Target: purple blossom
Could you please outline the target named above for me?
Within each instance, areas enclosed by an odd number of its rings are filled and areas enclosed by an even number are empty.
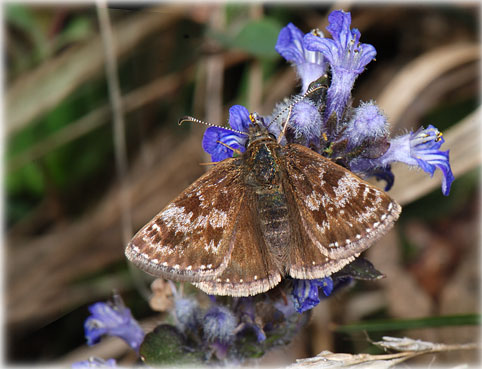
[[[292,130],[294,130],[296,141],[308,146],[311,141],[319,142],[322,129],[322,119],[317,107],[312,101],[308,100],[297,102],[293,107],[290,119],[290,126]],[[299,138],[305,139],[300,142]]]
[[[281,30],[275,47],[276,51],[284,58],[296,66],[297,73],[301,80],[302,84],[302,93],[306,92],[311,82],[316,80],[322,76],[325,72],[326,67],[326,63],[321,53],[314,51],[310,51],[305,48],[303,44],[303,40],[304,34],[295,26],[291,23],[290,23]],[[321,37],[323,37],[322,33],[320,32]]]
[[[430,125],[425,129],[421,128],[414,132],[392,139],[390,143],[390,147],[386,153],[375,162],[381,167],[385,167],[391,163],[396,161],[404,163],[411,166],[417,166],[432,176],[438,167],[443,173],[442,187],[442,191],[445,196],[449,195],[450,190],[454,177],[449,162],[449,151],[441,151],[439,150],[444,141],[441,133],[434,126]]]
[[[217,162],[232,157],[234,153],[232,149],[244,152],[248,136],[219,127],[209,127],[205,132],[202,143],[203,149],[210,154],[213,162]],[[248,128],[251,123],[249,116],[249,112],[245,107],[238,105],[233,105],[229,111],[229,123],[232,129],[242,132],[248,133]]]
[[[348,139],[348,149],[350,150],[360,145],[367,140],[371,140],[388,135],[387,124],[386,118],[377,106],[372,101],[367,103],[362,103],[361,105],[354,109],[353,115],[351,119],[346,125],[346,127],[343,133],[343,137]]]
[[[207,340],[211,342],[228,343],[234,338],[237,325],[237,317],[227,308],[220,305],[213,305],[206,313],[202,321],[204,335]]]
[[[319,293],[319,288],[321,288],[325,296],[329,296],[333,290],[333,281],[331,277],[327,277],[319,279],[307,280],[293,279],[293,285],[292,296],[294,304],[295,309],[300,313],[304,312],[311,309],[319,304],[320,300]]]
[[[72,369],[96,368],[115,368],[117,367],[116,360],[114,359],[109,359],[105,360],[100,358],[94,357],[92,357],[87,360],[82,361],[78,362],[72,364]]]
[[[312,33],[305,35],[303,42],[304,47],[309,50],[320,52],[328,61],[331,67],[332,81],[327,93],[327,106],[325,110],[325,121],[334,113],[339,121],[342,117],[343,113],[350,97],[355,80],[359,74],[363,72],[364,68],[376,55],[376,50],[372,45],[359,43],[360,33],[357,29],[350,30],[351,18],[351,14],[340,10],[331,12],[328,17],[329,25],[327,29],[334,39],[324,38]]]
[[[191,330],[192,331],[196,329],[200,321],[201,309],[199,305],[198,301],[192,298],[185,298],[179,297],[175,295],[174,310],[178,325],[181,331]]]
[[[125,307],[120,296],[114,294],[113,302],[103,303],[105,302],[99,302],[88,307],[91,314],[86,320],[84,324],[85,335],[88,345],[92,345],[98,343],[103,335],[117,336],[127,342],[127,344],[137,351],[144,338],[145,333],[133,317],[129,309]]]

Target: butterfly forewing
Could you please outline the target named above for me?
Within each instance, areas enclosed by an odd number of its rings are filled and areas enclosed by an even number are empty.
[[[226,268],[234,245],[233,237],[235,224],[232,220],[236,218],[244,193],[244,187],[240,185],[239,159],[228,159],[218,164],[211,170],[197,180],[155,217],[135,235],[126,249],[126,254],[129,260],[148,273],[172,279],[192,282],[212,279]]]
[[[401,210],[400,206],[385,193],[361,179],[349,171],[303,146],[294,144],[285,147],[285,153],[287,176],[287,181],[295,194],[296,208],[300,214],[300,222],[309,238],[325,256],[333,260],[352,258],[362,252],[387,231],[398,217]]]
[[[234,228],[234,236],[233,241],[235,246],[231,254],[227,266],[223,272],[216,276],[216,279],[210,281],[195,283],[196,286],[209,294],[221,295],[240,296],[254,295],[269,290],[279,283],[281,279],[281,275],[276,266],[265,244],[259,227],[258,216],[253,205],[253,201],[248,188],[241,204],[241,211],[237,213],[236,224]]]

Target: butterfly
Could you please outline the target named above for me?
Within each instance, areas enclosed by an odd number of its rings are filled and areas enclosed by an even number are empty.
[[[329,276],[351,262],[391,228],[401,212],[401,206],[383,191],[366,182],[348,170],[308,148],[294,143],[281,146],[258,118],[251,114],[252,124],[249,129],[246,151],[239,156],[226,159],[218,163],[181,193],[135,235],[128,245],[125,252],[128,259],[146,273],[172,280],[190,282],[207,293],[215,295],[246,296],[254,295],[273,289],[283,278],[314,279]]]

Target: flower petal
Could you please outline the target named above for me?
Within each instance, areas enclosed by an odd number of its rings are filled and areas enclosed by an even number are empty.
[[[310,51],[305,48],[303,42],[304,34],[295,26],[291,23],[290,23],[280,31],[277,43],[275,47],[276,51],[288,61],[292,62],[296,67],[298,76],[299,76],[302,82],[302,93],[306,92],[310,83],[318,79],[325,73],[326,65],[323,55],[318,52]]]
[[[333,280],[329,277],[325,277],[325,278],[309,280],[305,280],[293,279],[293,285],[292,296],[295,308],[299,313],[309,310],[318,305],[320,301],[319,292],[319,288],[321,287],[325,296],[329,296],[333,289]]]
[[[221,161],[228,158],[233,157],[234,150],[245,151],[245,146],[248,136],[240,133],[234,132],[228,129],[220,127],[209,127],[205,132],[203,137],[202,146],[205,151],[210,154],[213,162]],[[244,107],[240,105],[233,105],[229,111],[229,123],[232,129],[242,132],[248,133],[251,122],[249,115],[249,111]]]
[[[232,150],[240,150],[241,152],[245,152],[245,144],[248,138],[227,129],[219,127],[209,127],[204,134],[202,144],[204,151],[211,155],[212,161],[215,162],[221,161],[228,158],[233,157],[234,151]],[[222,145],[220,142],[224,143],[226,145]]]
[[[229,123],[232,128],[239,131],[248,133],[249,129],[249,125],[251,125],[251,121],[249,117],[250,113],[244,106],[238,105],[233,105],[229,110]]]
[[[90,306],[89,310],[92,315],[87,318],[84,324],[85,335],[88,345],[92,345],[97,343],[103,335],[117,336],[127,342],[133,349],[138,350],[143,340],[145,333],[131,314],[130,310],[124,306],[120,296],[115,295],[113,303],[107,303],[99,302]]]
[[[432,176],[438,167],[443,173],[442,187],[442,191],[445,196],[449,196],[451,185],[454,179],[449,160],[449,151],[441,151],[439,150],[444,141],[441,133],[434,126],[430,125],[425,129],[421,128],[414,133],[410,133],[390,140],[390,146],[386,153],[380,157],[370,162],[373,168],[378,167],[385,167],[395,161],[402,162],[411,166],[417,166]]]
[[[275,50],[284,58],[288,61],[292,62],[296,64],[302,64],[305,60],[303,53],[303,47],[302,43],[304,34],[295,26],[291,23],[290,23],[282,29],[279,34],[277,42],[275,46]]]

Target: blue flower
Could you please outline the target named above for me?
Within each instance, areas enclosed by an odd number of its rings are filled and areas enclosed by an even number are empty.
[[[390,143],[390,147],[386,153],[375,162],[381,167],[385,167],[395,161],[402,162],[411,166],[417,166],[432,176],[438,167],[443,173],[442,187],[442,191],[445,196],[449,196],[451,185],[454,178],[449,162],[449,151],[441,151],[439,150],[444,141],[442,135],[435,126],[430,125],[425,129],[421,128],[414,133],[411,133],[392,139]]]
[[[143,340],[145,333],[134,318],[133,318],[129,309],[125,307],[119,295],[114,295],[113,303],[106,303],[100,302],[89,306],[89,310],[92,315],[87,318],[84,324],[85,335],[88,345],[92,345],[98,343],[103,335],[117,336],[127,342],[137,352]]]
[[[202,321],[204,335],[207,340],[211,342],[228,343],[234,338],[237,325],[237,317],[227,308],[220,305],[213,305],[206,313]]]
[[[334,113],[339,121],[342,117],[343,113],[350,97],[355,80],[359,74],[363,72],[364,68],[376,55],[376,50],[372,45],[359,43],[360,33],[357,29],[350,30],[351,18],[350,13],[339,10],[331,12],[328,17],[329,25],[327,29],[334,39],[323,38],[311,33],[304,36],[303,44],[306,49],[320,52],[329,62],[331,69],[332,79],[331,84],[327,92],[327,106],[325,110],[325,121]]]
[[[293,63],[296,67],[297,73],[302,82],[302,93],[306,92],[311,82],[316,80],[322,76],[325,73],[326,65],[323,55],[315,51],[310,51],[305,48],[303,44],[303,40],[304,34],[295,26],[291,23],[290,23],[280,31],[275,48],[280,55],[288,61]]]
[[[245,107],[238,105],[233,105],[229,111],[229,125],[235,130],[242,132],[246,132],[246,135],[235,132],[219,127],[209,127],[205,132],[202,143],[203,149],[210,154],[213,162],[217,162],[232,157],[234,153],[233,149],[245,152],[245,145],[247,141],[248,128],[251,123],[249,116],[249,112]]]
[[[117,366],[116,361],[115,359],[111,359],[105,360],[100,358],[92,357],[87,360],[82,361],[78,362],[72,364],[72,369],[96,368],[116,368]]]
[[[325,277],[325,278],[309,280],[305,280],[293,279],[293,285],[292,296],[295,308],[299,313],[309,310],[316,306],[320,302],[319,293],[319,288],[322,288],[323,293],[328,296],[332,293],[333,289],[333,281],[331,277]]]
[[[347,124],[342,136],[348,139],[348,149],[350,150],[360,145],[366,140],[370,140],[372,141],[377,138],[383,137],[388,135],[387,125],[388,125],[385,117],[376,105],[373,102],[363,103],[361,105],[354,109],[353,115],[351,119]]]

